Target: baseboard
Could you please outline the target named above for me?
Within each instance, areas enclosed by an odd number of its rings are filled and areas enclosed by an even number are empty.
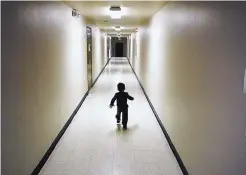
[[[147,100],[156,118],[165,136],[172,151],[179,165],[181,170],[184,175],[189,175],[189,174],[180,156],[171,140],[171,139],[168,134],[158,115],[148,96],[143,87],[139,79],[130,62],[129,59],[127,59],[132,70],[137,79],[138,82]]]
[[[75,109],[70,117],[56,137],[48,149],[45,154],[40,161],[31,174],[32,175],[38,175],[47,161],[50,156],[54,150],[56,146],[64,134],[74,118],[78,111],[82,105],[87,96],[88,96],[89,92],[93,87],[97,81],[98,79],[101,75],[105,68],[108,64],[110,60],[109,58],[107,62],[99,74],[96,78],[92,85],[92,86],[85,94],[80,102]]]

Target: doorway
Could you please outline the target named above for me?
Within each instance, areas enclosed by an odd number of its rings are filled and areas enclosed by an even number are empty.
[[[123,43],[116,43],[115,46],[115,53],[116,57],[123,57]]]
[[[107,37],[107,58],[110,58],[110,43],[111,45],[110,41],[110,37]]]
[[[88,87],[88,91],[92,86],[92,81],[93,83],[92,74],[92,33],[91,28],[87,26],[86,30],[87,42],[87,73]]]

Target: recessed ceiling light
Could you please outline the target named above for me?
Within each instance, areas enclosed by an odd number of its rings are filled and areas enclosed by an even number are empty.
[[[117,31],[121,31],[121,30],[120,26],[115,26],[115,30]]]
[[[77,19],[80,15],[80,13],[75,9],[73,9],[72,12],[72,16],[77,17]]]
[[[112,19],[121,19],[122,15],[121,11],[121,7],[117,6],[111,6],[110,9],[110,15]]]
[[[110,9],[110,11],[121,11],[121,7],[119,6],[111,6]]]
[[[111,19],[121,19],[122,17],[122,15],[120,14],[112,14],[110,15]]]

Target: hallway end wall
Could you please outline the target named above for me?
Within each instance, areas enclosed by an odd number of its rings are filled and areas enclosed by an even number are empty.
[[[138,47],[132,54],[137,51],[137,57],[131,56],[131,61],[148,95],[168,133],[183,161],[189,173],[196,175],[231,175],[233,174],[242,175],[246,174],[246,144],[245,140],[246,124],[246,97],[243,91],[243,85],[244,73],[246,66],[246,35],[244,34],[246,30],[246,21],[241,17],[246,15],[245,2],[171,2],[152,17],[149,26],[139,30],[136,35]],[[147,41],[143,37],[148,37]],[[146,42],[148,46],[146,50]]]
[[[123,43],[123,57],[127,57],[127,42],[128,42],[126,37],[122,37],[119,41],[118,37],[112,37],[111,40],[111,45],[112,51],[111,49],[112,55],[112,57],[116,57],[116,43]]]

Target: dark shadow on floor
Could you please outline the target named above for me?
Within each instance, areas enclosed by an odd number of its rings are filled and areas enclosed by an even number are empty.
[[[136,124],[132,126],[128,126],[128,127],[125,131],[123,128],[121,124],[117,124],[117,126],[115,130],[116,134],[119,135],[130,135],[138,129],[138,124]]]

